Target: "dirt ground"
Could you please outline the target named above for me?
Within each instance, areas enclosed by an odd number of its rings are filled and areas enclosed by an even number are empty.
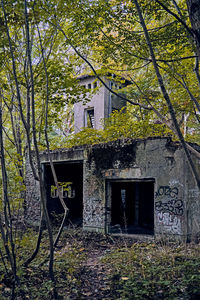
[[[107,236],[95,233],[77,231],[75,232],[65,233],[64,235],[65,237],[62,243],[62,251],[67,251],[67,245],[73,245],[75,242],[77,247],[84,249],[83,251],[85,252],[86,258],[82,263],[81,270],[78,275],[80,283],[78,287],[78,292],[69,294],[66,299],[74,299],[101,300],[105,299],[110,300],[116,299],[115,295],[115,288],[112,284],[110,275],[110,271],[108,266],[102,262],[102,258],[112,250],[112,249],[124,247],[129,247],[136,241],[132,238],[119,237]]]

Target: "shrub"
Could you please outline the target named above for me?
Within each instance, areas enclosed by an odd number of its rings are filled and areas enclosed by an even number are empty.
[[[199,299],[200,295],[200,254],[195,248],[189,252],[186,251],[185,247],[181,246],[166,248],[159,247],[154,244],[135,244],[129,249],[118,249],[106,257],[104,261],[109,264],[112,269],[112,275],[111,277],[113,289],[116,289],[115,299],[131,300],[136,299]]]

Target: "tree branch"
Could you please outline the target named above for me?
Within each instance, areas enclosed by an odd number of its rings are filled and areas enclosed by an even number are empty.
[[[194,37],[194,33],[192,29],[188,27],[186,23],[176,14],[173,12],[166,6],[160,1],[158,0],[153,0],[156,2],[167,12],[170,14],[182,24],[187,31],[191,36],[193,39]]]
[[[168,106],[168,109],[172,119],[176,132],[177,135],[186,155],[188,161],[192,170],[194,176],[197,183],[198,188],[200,189],[200,178],[198,172],[196,168],[189,152],[188,147],[185,141],[176,118],[176,115],[168,93],[165,87],[163,79],[158,67],[155,56],[154,52],[146,26],[141,10],[140,6],[137,0],[133,0],[134,3],[140,20],[141,25],[143,29],[147,45],[148,45],[154,68],[160,88],[163,94],[163,96]]]

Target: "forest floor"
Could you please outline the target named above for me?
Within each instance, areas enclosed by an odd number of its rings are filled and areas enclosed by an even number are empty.
[[[103,258],[115,249],[118,249],[124,247],[130,247],[135,240],[131,238],[106,236],[101,234],[85,232],[81,234],[76,231],[76,234],[69,234],[65,233],[65,238],[59,245],[65,245],[62,249],[67,251],[68,245],[72,245],[77,248],[84,252],[84,259],[81,264],[80,268],[76,275],[79,280],[78,284],[75,289],[71,291],[68,295],[69,299],[77,299],[98,300],[108,299],[107,300],[115,299],[114,296],[115,292],[112,288],[112,284],[111,271],[110,266],[103,262]]]
[[[196,300],[200,299],[200,243],[195,243],[188,244],[153,240],[149,235],[141,240],[133,236],[125,235],[118,236],[112,235],[105,235],[97,233],[84,231],[80,229],[73,229],[66,228],[63,232],[59,242],[55,250],[54,267],[54,271],[56,280],[56,288],[60,299],[65,300],[106,300],[159,299]],[[47,233],[44,233],[39,253],[32,263],[27,267],[23,266],[24,261],[32,254],[36,244],[37,238],[37,233],[32,230],[26,230],[23,234],[16,239],[16,251],[18,267],[18,274],[19,283],[15,290],[15,297],[12,299],[21,300],[54,300],[55,296],[53,286],[48,274],[48,263],[49,245]],[[0,300],[4,300],[11,299],[12,284],[10,273],[7,268],[5,273],[5,260],[0,259]]]

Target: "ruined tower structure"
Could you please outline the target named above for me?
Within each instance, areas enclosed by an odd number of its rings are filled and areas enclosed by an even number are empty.
[[[115,110],[120,110],[121,108],[126,106],[126,101],[114,95],[101,83],[94,76],[86,75],[79,77],[79,81],[81,85],[82,85],[90,91],[97,89],[97,92],[92,95],[91,101],[86,103],[82,102],[79,102],[74,105],[74,123],[75,133],[79,132],[83,127],[88,127],[98,129],[103,129],[103,119],[108,118],[111,113]],[[120,94],[120,89],[123,86],[113,79],[109,79],[104,76],[103,80],[110,89],[116,89]]]

